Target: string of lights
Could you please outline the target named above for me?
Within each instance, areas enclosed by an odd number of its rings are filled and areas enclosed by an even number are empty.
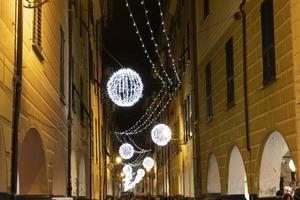
[[[148,116],[148,118],[141,123],[143,124],[141,124],[135,128],[130,130],[131,131],[127,131],[119,132],[116,134],[125,135],[123,134],[128,135],[132,135],[133,131],[134,132],[147,122],[154,114],[162,103],[165,98],[167,94],[167,90],[166,89],[162,97],[159,102]]]
[[[114,132],[119,134],[132,131],[137,126],[140,124],[149,113],[152,108],[156,103],[156,102],[161,96],[161,95],[165,88],[165,86],[163,86],[160,90],[157,95],[151,103],[152,104],[148,107],[150,108],[147,108],[145,112],[140,118],[140,119],[137,120],[135,124],[128,129],[124,131],[120,132]]]
[[[135,130],[128,133],[123,133],[127,135],[132,135],[137,134],[145,130],[154,123],[161,114],[166,108],[169,104],[173,98],[173,97],[177,91],[180,85],[179,84],[171,94],[169,94],[169,97],[166,103],[153,119],[149,122],[150,115],[147,120],[146,120],[137,128]]]
[[[170,40],[168,36],[164,20],[162,9],[161,5],[160,0],[158,0],[158,4],[161,20],[161,22],[163,30],[164,35],[165,35],[167,46],[168,55],[172,63],[172,68],[176,76],[178,83],[181,84],[181,81],[177,72],[175,64],[175,61],[172,55],[171,49]]]
[[[172,80],[171,80],[166,72],[164,67],[162,63],[161,64],[161,59],[159,51],[158,44],[155,40],[154,32],[151,25],[148,14],[149,12],[146,7],[144,0],[141,0],[141,4],[144,10],[145,15],[147,23],[146,23],[149,29],[149,31],[151,35],[151,40],[153,43],[155,50],[155,52],[158,58],[158,60],[163,71],[163,72],[165,75],[171,86],[172,84]]]
[[[129,5],[128,0],[125,0],[126,4],[126,6],[128,9],[130,16],[132,20],[133,25],[135,29],[135,31],[139,38],[139,40],[141,43],[141,45],[152,68],[158,78],[159,78],[163,85],[167,84],[165,82],[157,70],[154,63],[151,58],[149,53],[146,47],[145,43],[137,26],[137,24],[133,16],[131,9]]]
[[[148,112],[146,111],[145,115],[144,115],[130,128],[125,131],[121,132],[118,132],[118,134],[124,134],[129,135],[138,133],[137,132],[140,128],[142,126],[149,121],[154,114],[154,113],[159,107],[164,98],[162,98],[160,102],[155,108],[145,121],[140,125],[136,128],[135,127],[143,121]],[[158,49],[158,45],[155,40],[152,27],[151,26],[148,14],[148,10],[146,8],[144,1],[142,0],[141,3],[143,6],[145,14],[147,20],[147,24],[149,28],[149,30],[151,34],[151,39],[153,42],[155,49],[160,61],[160,55]],[[126,1],[126,5],[128,9],[133,22],[133,24],[136,30],[136,32],[140,38],[140,41],[142,41],[142,44],[146,53],[147,53],[147,57],[149,60],[149,62],[153,64],[153,63],[144,44],[135,20],[131,11],[131,9],[129,5],[127,0]],[[175,67],[174,60],[170,51],[169,49],[169,55],[172,59],[173,63],[173,69],[179,81],[179,78]],[[167,73],[165,71],[163,67],[164,72],[168,78],[168,76]],[[170,79],[169,81],[171,83],[172,83]],[[170,100],[166,101],[169,102]],[[169,97],[172,98],[172,97],[173,96]],[[164,108],[166,106],[165,104]],[[134,130],[136,131],[131,131]]]
[[[126,5],[130,14],[130,16],[131,18],[137,34],[138,35],[145,53],[146,53],[148,60],[157,75],[157,76],[161,77],[156,70],[155,66],[152,60],[144,43],[144,41],[137,26],[135,19],[132,13],[131,9],[127,0],[126,1]],[[152,101],[150,108],[146,110],[145,114],[130,128],[120,133],[119,131],[118,134],[126,133],[131,131],[132,130],[139,124],[143,121],[143,120],[148,114],[152,107],[156,104],[156,100],[159,98],[162,91],[160,89],[159,96]],[[158,50],[158,46],[154,39],[153,31],[150,24],[149,18],[147,16],[147,23],[149,26],[150,31],[152,35],[152,40],[156,49],[157,55],[159,56]],[[163,67],[163,72],[167,78],[170,84],[172,84],[171,80],[164,69]],[[165,87],[164,81],[161,79],[159,80],[163,81],[163,87]],[[167,85],[168,89],[170,86],[171,85]],[[166,91],[165,92],[166,94]],[[160,106],[160,103],[159,104]]]

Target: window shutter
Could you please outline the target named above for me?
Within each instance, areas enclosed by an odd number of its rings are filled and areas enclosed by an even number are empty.
[[[262,45],[263,51],[262,49],[263,57],[263,84],[267,84],[275,80],[276,76],[275,54],[274,30],[274,26],[273,7],[273,0],[265,0],[261,5],[261,17]]]
[[[211,86],[211,65],[209,62],[206,66],[205,72],[206,76],[206,98],[207,114],[207,120],[211,120],[213,118],[212,105],[212,94],[211,89],[212,91]]]
[[[233,39],[231,38],[227,41],[225,49],[226,51],[226,67],[227,85],[227,107],[229,107],[233,106],[234,102],[234,68],[233,51]]]

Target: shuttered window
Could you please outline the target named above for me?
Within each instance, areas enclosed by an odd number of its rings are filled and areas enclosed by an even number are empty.
[[[45,61],[44,60],[43,56],[41,52],[42,52],[42,6],[37,6],[39,7],[34,8],[33,23],[33,34],[32,38],[33,44],[32,43],[33,50],[41,61]]]
[[[261,23],[262,39],[263,67],[263,82],[264,84],[268,84],[272,82],[276,79],[276,75],[275,56],[275,52],[274,31],[274,25],[273,4],[273,0],[264,0],[262,4],[261,5]]]
[[[233,50],[233,40],[231,37],[227,42],[225,47],[226,55],[226,70],[227,88],[227,107],[229,108],[233,106],[234,104],[235,97],[234,94],[234,69]]]
[[[212,101],[212,97],[211,74],[211,65],[209,62],[206,66],[205,73],[206,77],[205,81],[206,79],[206,99],[207,115],[207,120],[209,121],[213,119]]]

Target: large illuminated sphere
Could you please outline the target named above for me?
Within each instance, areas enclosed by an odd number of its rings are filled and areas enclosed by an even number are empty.
[[[130,159],[134,154],[134,149],[132,145],[128,143],[125,143],[121,145],[119,149],[119,153],[122,158],[125,159]]]
[[[171,137],[172,133],[170,129],[167,125],[163,124],[159,124],[155,126],[154,127],[151,131],[151,137],[153,142],[160,146],[164,146],[168,144],[168,143],[171,139]]]
[[[142,163],[145,169],[150,170],[154,165],[154,160],[150,157],[146,157],[143,161],[143,163]]]
[[[133,70],[128,68],[124,68],[119,70],[112,75],[109,80],[107,84],[107,88],[108,94],[110,98],[113,102],[119,106],[124,107],[129,107],[137,103],[142,96],[143,88],[143,84],[139,75]]]
[[[145,171],[142,169],[138,169],[137,172],[137,176],[140,177],[144,177],[145,175]]]
[[[132,167],[131,166],[127,164],[127,165],[124,166],[122,170],[125,175],[133,173],[132,172]]]

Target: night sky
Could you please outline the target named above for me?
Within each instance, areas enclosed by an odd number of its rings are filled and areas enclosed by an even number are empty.
[[[138,72],[142,79],[144,86],[143,98],[135,105],[133,107],[125,108],[117,107],[117,126],[121,131],[126,129],[133,125],[142,115],[147,107],[145,103],[145,97],[149,96],[153,91],[158,90],[161,86],[159,81],[153,79],[152,76],[153,72],[151,67],[141,46],[138,35],[137,35],[128,11],[125,0],[111,0],[112,2],[113,14],[104,31],[104,43],[105,47],[124,67],[128,67]],[[154,48],[153,44],[151,40],[150,32],[146,23],[146,19],[143,8],[139,0],[129,0],[129,4],[138,27],[147,48],[154,61],[156,60]],[[159,9],[156,1],[150,0],[145,0],[145,4],[148,10],[149,19],[157,41],[160,29],[160,23]],[[104,63],[105,67],[111,67],[113,72],[114,72],[121,68],[104,50],[105,56],[105,61]],[[137,140],[144,140],[140,133],[135,139],[138,142]]]

